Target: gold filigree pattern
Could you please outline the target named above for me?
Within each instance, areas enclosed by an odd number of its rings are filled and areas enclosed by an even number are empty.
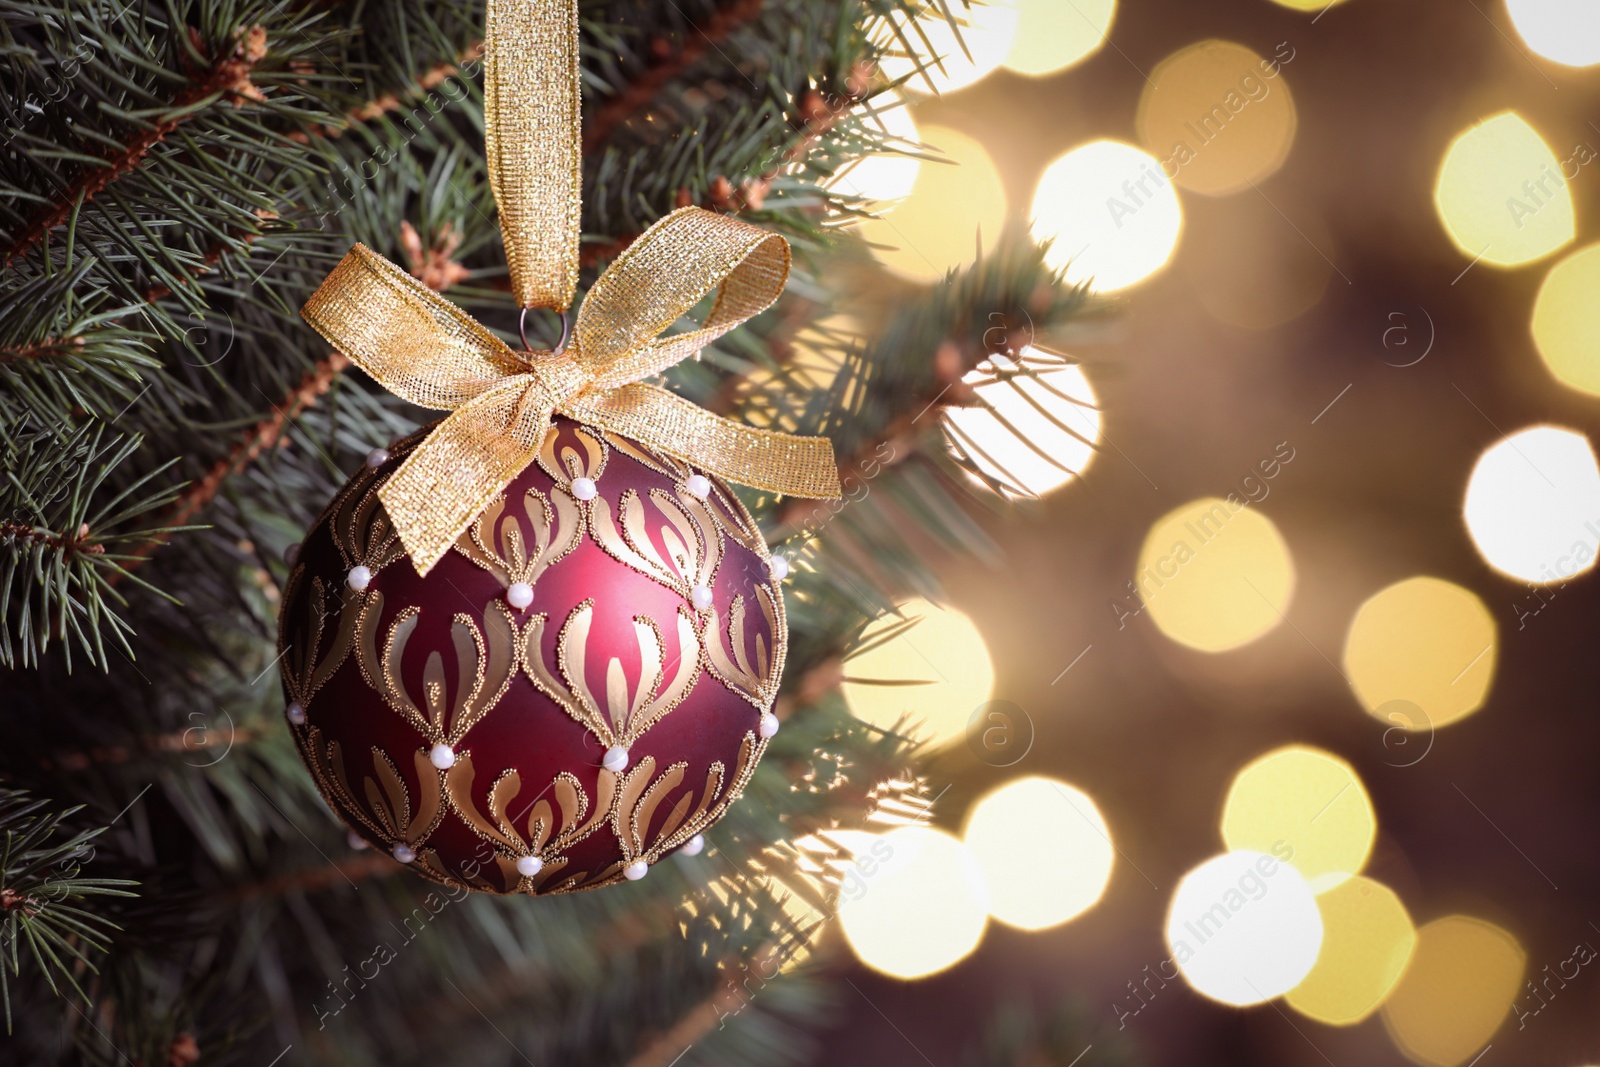
[[[287,633],[288,613],[284,612],[281,619],[280,645],[285,651],[279,662],[284,686],[291,700],[305,706],[316,692],[332,677],[348,655],[354,639],[362,594],[347,588],[342,589],[332,641],[318,658],[329,617],[327,589],[322,578],[311,578],[306,605],[307,623],[298,642]],[[305,569],[301,564],[295,568],[287,585],[288,597],[294,597],[300,582],[304,581]]]
[[[689,599],[695,586],[711,589],[725,550],[720,529],[704,503],[685,491],[676,497],[660,489],[650,489],[649,498],[664,522],[658,527],[665,553],[659,551],[651,534],[645,506],[636,490],[625,489],[617,505],[622,519],[620,532],[605,498],[596,498],[588,508],[589,525],[597,543],[612,557]]]
[[[504,695],[517,664],[518,627],[503,602],[496,598],[484,607],[482,630],[467,613],[455,614],[451,627],[456,673],[455,684],[450,687],[443,657],[435,650],[424,663],[422,700],[417,700],[406,688],[402,671],[407,645],[418,624],[422,610],[414,606],[403,609],[389,625],[380,650],[376,638],[383,606],[382,593],[369,593],[359,621],[358,657],[364,679],[381,694],[386,704],[409,721],[431,743],[459,744],[464,734]]]
[[[778,651],[775,656],[768,645],[766,637],[758,628],[751,640],[747,633],[747,615],[745,599],[742,595],[736,597],[729,611],[726,628],[721,627],[716,607],[708,608],[704,640],[707,664],[712,673],[733,691],[763,711],[769,709],[776,696],[782,672],[784,649],[780,603],[767,585],[756,586],[756,598]],[[753,661],[749,651],[753,642]]]
[[[446,776],[446,790],[452,809],[482,838],[497,846],[495,855],[504,883],[496,892],[535,892],[570,863],[562,853],[606,824],[617,798],[618,777],[602,768],[597,785],[597,799],[591,815],[589,800],[576,776],[564,771],[531,803],[514,812],[509,808],[523,788],[521,774],[512,768],[501,773],[488,791],[488,816],[480,812],[473,789],[475,770],[469,752],[460,754]],[[515,860],[527,856],[539,857],[543,867],[529,878],[516,873]]]
[[[582,477],[598,482],[608,462],[607,445],[585,426],[569,430],[569,435],[577,440],[577,448],[569,444],[557,449],[557,442],[563,436],[559,426],[551,426],[543,439],[537,457],[538,465],[563,489],[570,490],[572,480]]]
[[[405,550],[398,533],[379,499],[379,471],[363,466],[334,504],[328,527],[343,568],[348,570],[358,565],[367,567],[374,576],[386,565],[404,557]]]
[[[681,609],[677,617],[678,656],[674,665],[665,663],[665,644],[655,621],[643,615],[633,619],[640,657],[640,675],[632,690],[620,658],[612,657],[606,665],[604,706],[589,685],[587,665],[589,639],[595,602],[590,598],[574,608],[557,637],[556,657],[561,678],[556,678],[546,665],[541,646],[547,618],[541,614],[532,618],[524,629],[520,651],[521,663],[536,686],[559,704],[573,718],[588,728],[607,747],[629,747],[652,725],[684,700],[693,686],[702,666],[701,647],[692,619]]]
[[[494,576],[506,587],[519,582],[532,586],[545,571],[572,551],[581,539],[583,523],[578,504],[567,490],[556,487],[548,498],[531,486],[522,497],[522,512],[533,532],[532,550],[525,540],[522,525],[515,516],[507,513],[507,499],[502,496],[493,501],[456,543],[457,550]]]
[[[684,792],[652,834],[649,826],[668,795],[682,784],[688,765],[680,761],[671,765],[657,778],[655,757],[647,756],[621,778],[616,806],[610,823],[622,852],[622,858],[598,874],[592,883],[568,883],[561,888],[595,888],[622,880],[625,867],[640,861],[650,865],[716,823],[744,790],[767,743],[752,732],[745,733],[732,781],[724,791],[726,769],[720,761],[712,762],[696,806],[694,788]]]
[[[440,772],[430,764],[426,750],[419,748],[412,754],[419,785],[415,806],[402,776],[388,754],[374,745],[371,756],[376,777],[364,777],[359,799],[348,778],[339,741],[325,738],[319,727],[307,729],[303,749],[315,780],[326,801],[337,810],[354,816],[375,836],[390,843],[402,842],[415,849],[433,832],[445,814]]]
[[[765,560],[770,557],[770,550],[749,512],[718,478],[708,478],[712,489],[702,505],[715,521],[724,534]],[[700,501],[687,488],[688,479],[698,472],[686,461],[659,451],[615,433],[606,433],[605,438],[608,445],[644,466],[675,481],[677,495],[686,502],[691,500]]]

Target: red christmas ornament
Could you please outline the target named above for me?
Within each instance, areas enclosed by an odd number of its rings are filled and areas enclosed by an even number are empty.
[[[771,711],[785,655],[784,560],[772,557],[748,510],[721,482],[633,441],[557,416],[539,454],[424,578],[416,574],[376,493],[423,434],[380,452],[346,485],[307,535],[292,567],[280,614],[281,665],[291,730],[324,798],[357,834],[434,880],[495,893],[551,893],[588,889],[642,876],[663,857],[697,840],[740,795],[778,723]]]

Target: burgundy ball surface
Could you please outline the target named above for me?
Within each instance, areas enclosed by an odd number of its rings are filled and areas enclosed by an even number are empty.
[[[635,877],[715,823],[742,791],[766,746],[786,642],[783,600],[762,535],[743,504],[719,481],[627,439],[558,416],[536,461],[524,470],[424,578],[416,574],[376,493],[423,435],[399,443],[376,468],[363,467],[340,492],[303,541],[282,599],[279,643],[290,729],[325,799],[356,833],[435,880],[496,893],[575,892]]]

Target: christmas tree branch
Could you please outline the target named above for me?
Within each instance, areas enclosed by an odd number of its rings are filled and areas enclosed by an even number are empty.
[[[174,97],[164,119],[130,137],[119,150],[103,156],[98,166],[85,170],[0,249],[0,266],[8,266],[55,228],[67,222],[77,208],[107,188],[115,180],[137,169],[150,151],[187,120],[203,112],[203,104],[219,94],[232,97],[236,105],[244,99],[260,99],[259,91],[250,83],[250,72],[267,51],[265,31],[259,25],[241,34],[234,48],[219,55],[208,70]]]
[[[129,571],[144,562],[168,540],[173,528],[184,527],[212,501],[228,478],[246,467],[258,457],[278,444],[294,418],[328,392],[337,377],[350,363],[342,353],[335,351],[329,353],[305,374],[280,405],[275,405],[273,414],[250,427],[224,458],[217,460],[203,476],[185,488],[166,513],[161,523],[164,531],[137,546],[123,567]]]
[[[617,128],[648,107],[665,87],[740,27],[758,17],[762,11],[765,0],[732,0],[702,23],[692,25],[675,52],[664,38],[651,42],[656,61],[639,72],[633,80],[596,109],[585,121],[584,150],[590,152],[607,142]]]

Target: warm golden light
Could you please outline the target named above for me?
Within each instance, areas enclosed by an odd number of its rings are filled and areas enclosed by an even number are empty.
[[[1216,39],[1195,43],[1167,57],[1153,70],[1141,94],[1137,122],[1141,142],[1161,161],[1165,174],[1183,188],[1208,195],[1219,195],[1241,191],[1277,172],[1289,154],[1297,127],[1297,111],[1280,69],[1243,45]]]
[[[1497,656],[1497,629],[1489,610],[1473,592],[1438,578],[1414,577],[1389,586],[1366,601],[1357,611],[1346,638],[1343,669],[1358,699],[1369,713],[1392,725],[1421,730],[1442,726],[1469,715],[1483,704],[1493,677]]]
[[[1376,817],[1369,796],[1351,765],[1324,750],[1296,745],[1274,750],[1248,764],[1236,775],[1226,799],[1221,822],[1222,839],[1230,849],[1250,849],[1274,854],[1292,863],[1316,893],[1326,892],[1363,869],[1376,837]]]
[[[1172,256],[1184,223],[1176,192],[1153,157],[1133,146],[1109,140],[1093,142],[1072,150],[1049,166],[1039,180],[1032,207],[1032,233],[1037,240],[1051,243],[1046,259],[1051,267],[1064,268],[1067,282],[1088,282],[1096,291],[1107,292],[1129,287],[1160,270]]]
[[[1521,990],[1527,955],[1512,934],[1486,921],[1456,914],[1420,927],[1414,955],[1401,980],[1383,1005],[1382,1016],[1393,1041],[1409,1059],[1429,1067],[1456,1067],[1476,1055],[1500,1027]]]
[[[888,50],[878,65],[892,83],[909,76],[905,89],[921,93],[948,93],[975,83],[1002,64],[1010,51],[1018,29],[1018,12],[1014,0],[997,0],[983,4],[927,3],[910,21],[898,13],[888,17],[873,33],[874,39],[886,43]],[[924,71],[916,73],[916,57],[922,61]],[[954,18],[954,25],[944,16],[947,10]]]
[[[1274,0],[1275,3],[1290,9],[1307,12],[1318,11],[1331,7],[1343,2],[1345,0]]]
[[[909,729],[934,747],[962,736],[972,714],[990,698],[994,680],[993,666],[981,635],[968,616],[954,609],[939,607],[919,598],[900,604],[898,614],[885,614],[868,626],[857,646],[864,650],[847,656],[842,691],[852,712],[859,718],[884,730]]]
[[[1545,58],[1567,66],[1582,67],[1600,63],[1600,6],[1585,0],[1506,0],[1507,11],[1517,32],[1532,50]]]
[[[906,979],[927,976],[949,968],[971,953],[983,936],[989,904],[986,882],[976,860],[961,842],[940,830],[912,825],[891,831],[857,854],[860,879],[848,879],[840,891],[838,919],[849,945],[863,964],[885,974]]]
[[[1109,33],[1116,9],[1116,0],[1015,0],[1018,18],[1014,41],[1004,63],[1008,69],[1031,76],[1042,76],[1060,71],[1076,64],[1100,49]]]
[[[1300,983],[1315,964],[1324,935],[1316,900],[1305,880],[1291,865],[1274,856],[1252,851],[1231,851],[1204,862],[1184,876],[1174,892],[1164,932],[1173,963],[1197,992],[1224,1003],[1241,1006],[1262,1003],[1282,995]]]
[[[915,120],[900,94],[891,90],[875,98],[866,120],[885,140],[886,146],[894,151],[875,152],[861,157],[836,173],[828,183],[829,187],[845,195],[873,201],[872,210],[882,213],[892,210],[893,205],[910,194],[920,171],[921,160],[911,153],[917,151],[922,139]]]
[[[1398,982],[1416,946],[1417,934],[1408,912],[1396,894],[1386,886],[1360,875],[1316,897],[1324,928],[1324,938],[1317,962],[1305,979],[1285,996],[1288,1004],[1309,1017],[1328,1025],[1354,1025],[1374,1013]]]
[[[1514,433],[1487,449],[1475,465],[1465,495],[1464,518],[1474,544],[1485,560],[1497,570],[1531,583],[1559,583],[1593,568],[1600,537],[1600,468],[1588,439],[1576,431],[1550,426],[1540,426]]]
[[[1007,205],[1001,176],[981,143],[953,129],[929,126],[921,133],[927,144],[948,159],[921,163],[909,196],[887,212],[860,224],[859,234],[874,247],[874,253],[889,270],[912,281],[933,282],[974,260],[981,241],[992,244],[1005,224]]]
[[[973,388],[975,404],[945,409],[945,428],[953,449],[963,458],[1003,486],[1005,491],[1019,496],[1041,496],[1066,484],[1088,467],[1100,437],[1101,418],[1093,391],[1079,366],[1027,346],[1015,361],[1000,355],[982,363],[962,380]]]
[[[1595,299],[1600,290],[1600,244],[1594,244],[1572,253],[1554,266],[1540,288],[1532,316],[1532,334],[1537,349],[1552,374],[1565,385],[1592,395],[1600,395],[1600,300]]]
[[[1515,266],[1543,258],[1572,240],[1576,232],[1572,198],[1562,173],[1562,164],[1537,132],[1515,112],[1508,111],[1493,116],[1461,133],[1446,151],[1435,188],[1435,205],[1448,234],[1465,255],[1494,265]]]
[[[1062,924],[1092,907],[1101,897],[1109,881],[1115,856],[1109,828],[1092,798],[1069,784],[1045,777],[1026,777],[1009,782],[980,800],[968,818],[964,839],[986,876],[991,898],[990,915],[1004,923],[1030,931]]]
[[[1279,624],[1288,605],[1295,580],[1288,549],[1275,525],[1256,508],[1213,497],[1193,501],[1163,516],[1152,527],[1144,542],[1134,579],[1137,590],[1159,629],[1171,639],[1204,652],[1222,652],[1252,642]]]

